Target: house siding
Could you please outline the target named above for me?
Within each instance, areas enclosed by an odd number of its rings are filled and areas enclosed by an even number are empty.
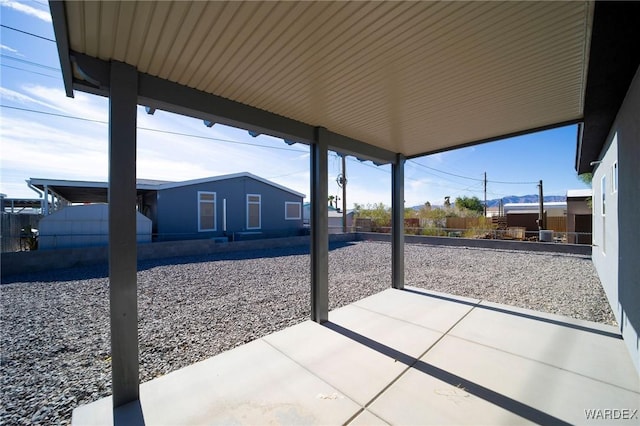
[[[206,182],[159,190],[157,198],[157,240],[176,240],[221,237],[226,235],[231,239],[239,239],[247,232],[260,237],[276,237],[297,235],[302,227],[302,220],[285,220],[284,209],[285,202],[302,202],[302,197],[248,177],[238,177],[218,181]],[[216,218],[216,231],[198,232],[198,191],[216,192],[215,210]],[[260,229],[247,230],[247,194],[256,194],[261,196],[261,224]],[[224,227],[224,200],[226,200],[226,233]]]
[[[640,289],[640,263],[637,258],[640,251],[640,227],[638,223],[640,216],[640,172],[638,166],[640,162],[640,67],[633,80],[608,136],[608,140],[599,158],[601,162],[594,170],[593,179],[593,205],[594,209],[593,224],[593,261],[635,366],[640,371]],[[617,163],[618,175],[618,191],[613,191],[614,171],[613,165]],[[605,190],[606,210],[602,215],[602,201],[603,189],[601,183],[604,176],[606,184]]]

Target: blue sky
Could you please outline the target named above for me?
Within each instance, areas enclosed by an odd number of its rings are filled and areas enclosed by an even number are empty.
[[[0,192],[10,197],[38,197],[24,182],[31,178],[107,181],[108,116],[106,99],[76,91],[74,100],[65,96],[55,43],[35,36],[54,39],[48,4],[43,0],[22,1],[0,0],[0,64],[0,154]],[[568,189],[584,188],[574,169],[576,126],[557,129],[419,158],[407,162],[405,172],[405,198],[407,206],[420,205],[427,201],[441,205],[445,197],[472,196],[483,197],[483,172],[488,173],[487,199],[537,193],[536,183],[542,178],[546,195],[564,195]],[[218,125],[208,129],[198,120],[160,111],[148,116],[142,107],[138,108],[138,178],[167,180],[185,180],[247,171],[309,195],[309,148],[305,145],[287,146],[282,140],[266,136],[251,137],[246,131]],[[348,206],[382,202],[389,205],[391,198],[390,166],[378,166],[347,157]],[[329,194],[342,194],[335,181],[341,167],[341,160],[332,152],[329,158]]]

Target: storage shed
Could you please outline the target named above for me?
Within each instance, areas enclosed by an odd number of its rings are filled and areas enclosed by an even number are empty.
[[[106,246],[108,242],[108,204],[91,204],[66,207],[40,219],[39,226],[39,249],[51,249],[98,246]],[[150,243],[152,226],[151,220],[138,212],[136,215],[137,243]]]

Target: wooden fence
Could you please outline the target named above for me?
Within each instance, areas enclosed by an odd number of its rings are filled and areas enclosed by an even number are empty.
[[[566,217],[551,217],[547,216],[546,221],[546,230],[552,230],[556,232],[566,232],[567,230]]]

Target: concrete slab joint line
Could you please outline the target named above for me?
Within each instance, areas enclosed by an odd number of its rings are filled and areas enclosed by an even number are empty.
[[[330,321],[323,325],[351,339],[383,354],[389,356],[406,365],[405,369],[370,400],[366,403],[361,411],[354,416],[354,418],[370,406],[383,394],[409,371],[414,368],[427,353],[434,347],[452,330],[472,312],[482,301],[479,301],[474,305],[432,344],[421,354],[415,358],[359,334],[346,329],[336,324],[331,323]]]
[[[570,423],[512,398],[494,391],[486,387],[423,361],[421,359],[483,302],[478,301],[429,347],[419,357],[415,358],[367,337],[330,322],[323,324],[327,327],[347,337],[372,349],[403,363],[407,366],[404,370],[369,401],[349,421],[353,420],[370,406],[382,395],[408,372],[412,370],[416,370],[454,386],[463,388],[466,392],[530,421],[542,424],[548,424],[569,425]]]

